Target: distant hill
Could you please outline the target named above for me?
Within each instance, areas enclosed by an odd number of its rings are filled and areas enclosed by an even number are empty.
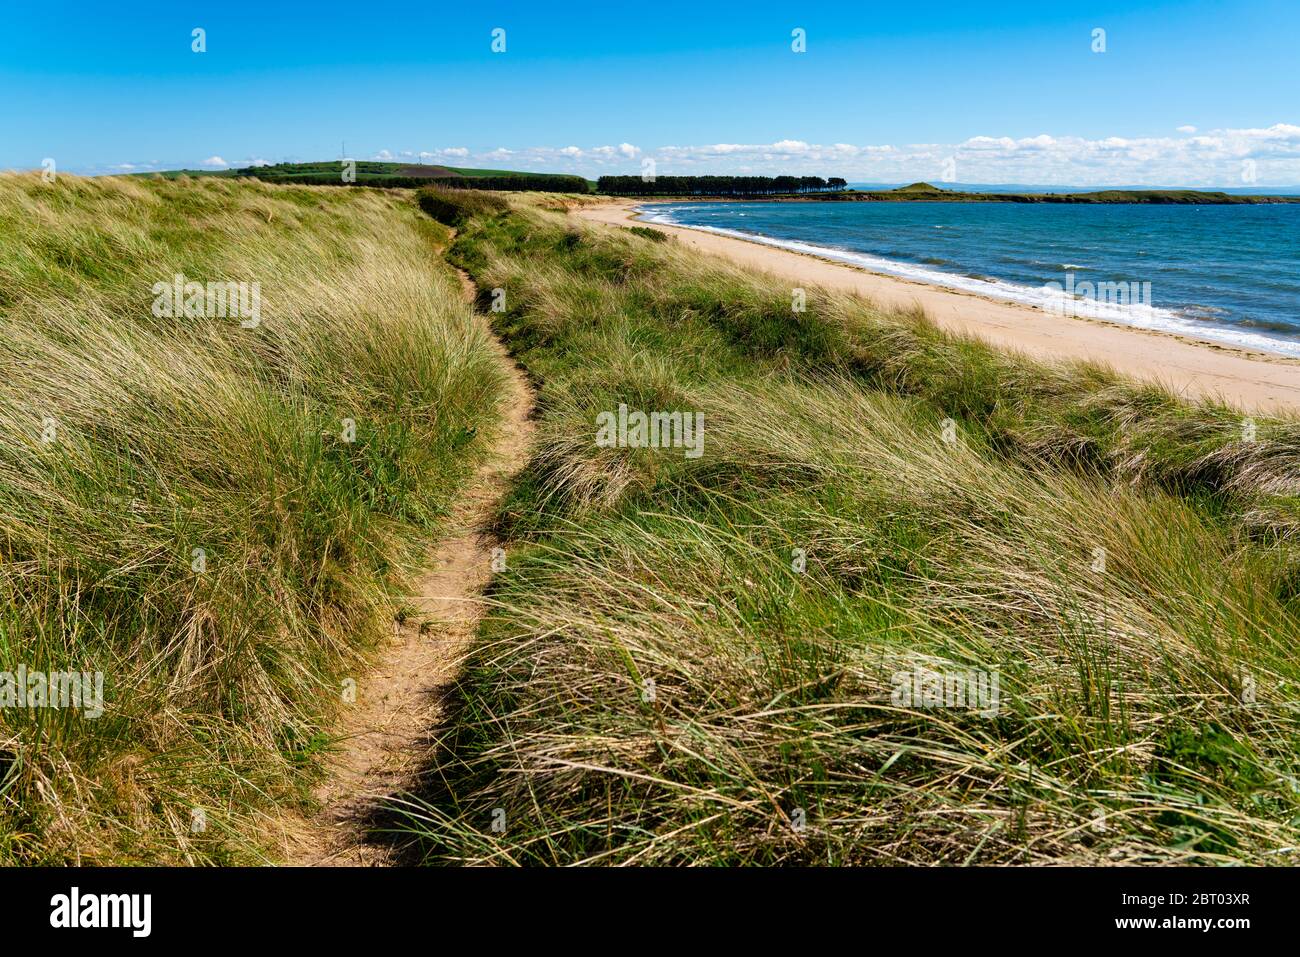
[[[544,191],[589,192],[595,183],[579,176],[522,171],[452,167],[446,166],[358,160],[355,164],[355,185],[387,187],[417,187],[433,181],[454,185],[456,180],[464,180],[463,185],[470,188],[504,189],[535,189]],[[303,163],[285,163],[218,170],[176,170],[134,175],[159,176],[170,179],[186,176],[248,177],[270,182],[327,185],[348,185],[342,181],[342,161],[334,160]]]

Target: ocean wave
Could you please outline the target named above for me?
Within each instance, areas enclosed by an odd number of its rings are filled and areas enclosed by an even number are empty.
[[[1294,332],[1294,326],[1275,320],[1251,318],[1244,318],[1235,321],[1244,327],[1259,329],[1287,334]]]
[[[1191,304],[1178,308],[1179,313],[1189,318],[1214,321],[1220,317],[1228,314],[1226,309],[1204,304]]]
[[[1063,291],[1046,287],[1036,287],[995,279],[977,278],[857,252],[795,240],[787,240],[720,227],[686,224],[672,218],[673,207],[658,206],[653,208],[639,207],[637,211],[645,221],[693,229],[750,241],[859,267],[874,272],[1033,307],[1056,314],[1065,312],[1138,328],[1168,332],[1215,341],[1243,348],[1300,358],[1300,341],[1248,331],[1181,314],[1179,310],[1143,304],[1121,304],[1071,299]]]

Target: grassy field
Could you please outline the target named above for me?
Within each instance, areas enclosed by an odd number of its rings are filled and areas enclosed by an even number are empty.
[[[345,182],[342,177],[344,170],[342,160],[300,163],[283,163],[216,170],[178,170],[131,174],[135,176],[173,178],[189,177],[252,178],[283,185],[352,185],[382,188],[417,188],[434,179],[458,181],[467,180],[466,185],[495,189],[519,189],[521,183],[536,183],[534,188],[560,192],[574,190],[581,192],[595,186],[594,182],[580,177],[535,172],[451,167],[439,164],[424,164],[378,161],[354,161],[351,180]]]
[[[213,176],[229,178],[243,176],[249,171],[263,171],[268,175],[320,174],[338,178],[341,168],[340,159],[299,163],[282,163],[251,167],[236,167],[216,170],[208,169],[184,169],[129,174],[136,177],[160,177],[167,178]],[[548,176],[553,174],[529,171],[453,167],[440,164],[419,164],[398,162],[357,160],[357,173],[394,176],[407,175],[403,171],[413,169],[430,176],[443,175],[443,171],[468,178],[509,176],[526,178]]]
[[[421,794],[401,805],[429,863],[574,864],[1295,863],[1300,834],[1300,422],[1248,419],[1223,405],[1192,405],[1092,366],[1039,364],[941,333],[921,315],[882,312],[855,298],[808,289],[803,312],[789,286],[692,253],[670,239],[571,221],[547,201],[512,199],[510,211],[482,210],[462,229],[451,256],[474,276],[498,331],[540,387],[539,447],[498,519],[510,545],[477,652],[462,681],[459,710]],[[697,414],[702,447],[630,447],[599,441],[601,424],[619,409]]]
[[[501,371],[450,270],[435,261],[449,234],[400,194],[200,179],[76,178],[0,175],[0,670],[102,672],[104,711],[6,706],[0,713],[0,862],[235,862],[256,860],[275,808],[301,804],[327,740],[322,731],[379,638],[392,632],[405,570],[414,566],[480,451],[501,397]],[[160,316],[156,298],[178,273],[193,281],[259,283],[260,309],[255,322],[211,314]]]
[[[562,176],[550,173],[522,173],[506,169],[470,169],[463,166],[450,166],[358,160],[355,165],[355,185],[414,189],[434,178],[465,181],[465,185],[487,189],[520,189],[520,183],[536,183],[536,189],[557,192],[589,189],[594,183],[579,176]],[[319,163],[279,163],[267,166],[248,166],[242,169],[227,170],[231,176],[256,178],[275,183],[303,183],[307,185],[342,186],[342,163],[338,160],[326,160]]]

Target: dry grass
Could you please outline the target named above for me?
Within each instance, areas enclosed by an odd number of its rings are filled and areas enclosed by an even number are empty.
[[[1300,569],[1295,532],[1300,431],[1295,420],[1259,420],[1257,442],[1243,442],[1241,415],[1226,406],[1187,404],[1094,367],[1035,365],[941,333],[919,316],[882,313],[862,301],[810,291],[808,313],[791,315],[788,287],[623,231],[581,226],[531,207],[467,229],[454,250],[482,288],[507,291],[498,328],[542,385],[538,453],[501,515],[512,555],[466,681],[459,719],[424,793],[403,805],[432,862],[685,864],[1290,863],[1300,845],[1300,711]],[[701,411],[707,429],[703,457],[688,461],[679,450],[596,447],[596,414],[618,408]],[[1000,676],[997,714],[899,701],[894,676],[919,668]]]
[[[299,799],[324,739],[321,720],[338,706],[340,685],[392,624],[395,584],[443,513],[491,425],[502,382],[490,352],[463,304],[453,274],[429,265],[446,235],[403,195],[221,180],[151,180],[0,177],[0,669],[103,671],[107,711],[97,720],[69,710],[7,709],[0,713],[0,861],[225,861],[255,858],[262,807]],[[155,318],[152,286],[178,273],[192,280],[261,283],[261,324],[251,329],[230,318]],[[206,814],[206,830],[193,830],[195,808]],[[356,441],[346,441],[344,419],[355,420]],[[206,553],[206,569],[195,571],[194,549]]]

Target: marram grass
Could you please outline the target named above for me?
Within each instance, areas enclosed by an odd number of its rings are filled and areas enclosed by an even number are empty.
[[[0,709],[0,862],[221,862],[257,860],[272,809],[301,803],[345,677],[358,675],[368,650],[390,629],[404,571],[415,564],[489,432],[501,390],[500,371],[451,274],[435,260],[445,233],[401,194],[206,179],[174,181],[2,175],[0,187],[0,671],[73,669],[104,674],[105,712],[93,720],[72,709]],[[156,317],[153,286],[180,274],[192,280],[259,283],[261,322],[246,329],[236,318]]]
[[[399,805],[430,864],[1288,864],[1300,854],[1300,559],[1296,525],[1300,428],[1295,419],[1245,418],[1224,404],[1192,404],[1093,366],[1041,364],[942,333],[920,315],[883,312],[860,300],[809,289],[807,312],[794,314],[788,285],[625,231],[576,224],[523,199],[512,212],[484,214],[464,229],[452,251],[484,291],[505,290],[496,328],[541,385],[539,437],[533,460],[499,515],[510,558],[460,690],[460,707],[423,790]],[[703,455],[691,460],[680,449],[598,447],[596,417],[625,403],[633,409],[696,411],[705,423]],[[914,674],[997,676],[996,707],[933,707],[952,701],[899,694]]]

